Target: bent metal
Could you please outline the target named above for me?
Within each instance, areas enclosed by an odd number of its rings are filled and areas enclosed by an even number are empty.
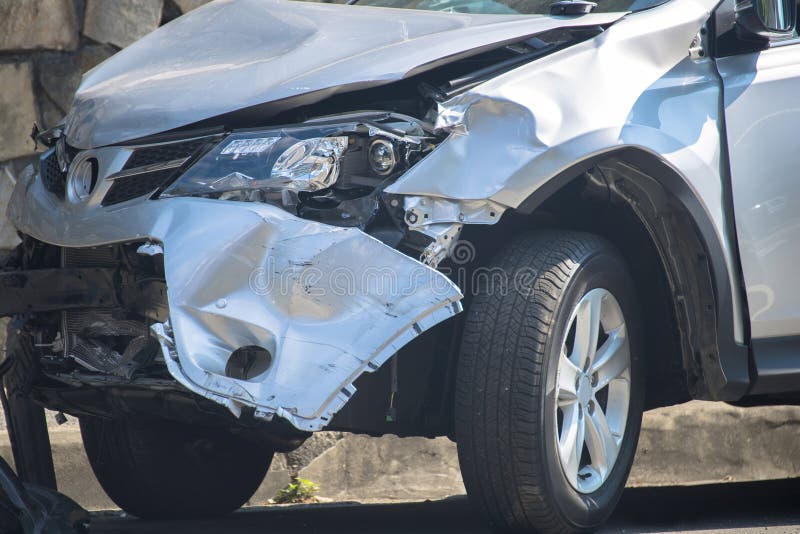
[[[798,194],[790,143],[774,139],[780,110],[794,106],[798,50],[794,3],[737,7],[732,0],[635,1],[618,13],[589,2],[446,2],[446,11],[380,8],[378,0],[336,5],[276,0],[212,2],[159,29],[86,74],[65,119],[37,136],[49,149],[17,181],[7,213],[23,240],[0,272],[0,314],[14,317],[6,379],[14,429],[41,427],[43,407],[79,416],[90,462],[106,492],[122,508],[143,518],[228,513],[246,502],[262,479],[275,451],[293,450],[314,431],[339,430],[377,435],[448,436],[456,441],[467,491],[483,514],[501,529],[567,532],[597,528],[613,511],[633,460],[643,410],[692,399],[770,403],[796,394],[800,364],[787,356],[800,338],[800,289],[782,279],[800,250],[783,232],[797,223],[786,208]],[[29,467],[50,451],[46,442],[20,430],[12,438],[23,479],[48,483],[51,473]],[[195,456],[179,453],[201,442],[210,444]],[[189,487],[197,498],[178,500]]]

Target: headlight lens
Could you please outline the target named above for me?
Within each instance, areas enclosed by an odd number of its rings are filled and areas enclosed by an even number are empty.
[[[160,197],[195,196],[224,200],[264,202],[278,206],[302,218],[338,226],[367,228],[374,223],[387,227],[387,235],[397,231],[392,221],[396,214],[381,211],[383,189],[434,148],[439,140],[431,126],[411,117],[389,112],[359,112],[310,121],[297,126],[256,131],[233,131],[198,159],[181,175],[161,193]]]
[[[238,133],[232,134],[194,165],[176,182],[163,193],[162,197],[219,194],[234,191],[261,190],[266,192],[283,190],[302,191],[316,191],[330,186],[337,180],[339,172],[339,160],[347,147],[349,139],[345,136],[300,138],[296,135],[283,135],[278,131],[273,135]]]
[[[285,151],[277,160],[272,169],[271,178],[283,182],[285,188],[309,191],[315,191],[332,186],[336,181],[339,175],[339,162],[342,155],[348,146],[349,138],[345,136],[336,136],[325,138],[314,138],[297,142]]]
[[[277,202],[285,207],[297,205],[299,196],[326,194],[334,188],[351,191],[355,188],[374,187],[382,181],[403,171],[432,147],[432,138],[414,119],[385,113],[346,116],[347,121],[325,120],[293,127],[256,131],[238,131],[229,135],[195,163],[181,176],[161,193],[161,197],[202,196],[223,199]]]
[[[371,168],[379,175],[384,176],[391,174],[397,164],[396,159],[394,145],[389,140],[383,139],[376,139],[370,143],[368,157]]]

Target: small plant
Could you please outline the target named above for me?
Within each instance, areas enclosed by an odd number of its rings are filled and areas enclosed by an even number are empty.
[[[299,478],[295,473],[291,477],[291,482],[284,488],[279,490],[277,495],[273,501],[277,504],[286,504],[309,503],[317,502],[316,494],[319,489],[319,485],[308,480]]]

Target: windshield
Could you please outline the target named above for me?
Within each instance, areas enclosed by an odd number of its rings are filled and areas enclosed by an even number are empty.
[[[348,3],[355,3],[359,5],[439,11],[462,13],[487,14],[549,14],[551,5],[555,0],[355,0]],[[597,0],[598,5],[594,12],[618,12],[637,11],[655,6],[664,3],[668,0]]]

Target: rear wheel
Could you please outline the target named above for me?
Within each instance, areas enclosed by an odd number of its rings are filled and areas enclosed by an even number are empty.
[[[522,532],[578,532],[597,528],[610,516],[622,492],[635,454],[643,408],[643,372],[639,349],[639,314],[632,279],[620,254],[607,241],[593,235],[570,232],[551,232],[518,237],[498,255],[491,267],[502,269],[507,283],[480,287],[470,307],[464,328],[457,380],[456,433],[463,475],[470,498],[497,529]]]
[[[81,418],[80,425],[87,456],[98,481],[111,499],[125,511],[142,518],[180,518],[225,515],[241,507],[257,490],[271,463],[273,452],[267,447],[224,429],[191,426],[169,421],[156,420],[136,421]]]

